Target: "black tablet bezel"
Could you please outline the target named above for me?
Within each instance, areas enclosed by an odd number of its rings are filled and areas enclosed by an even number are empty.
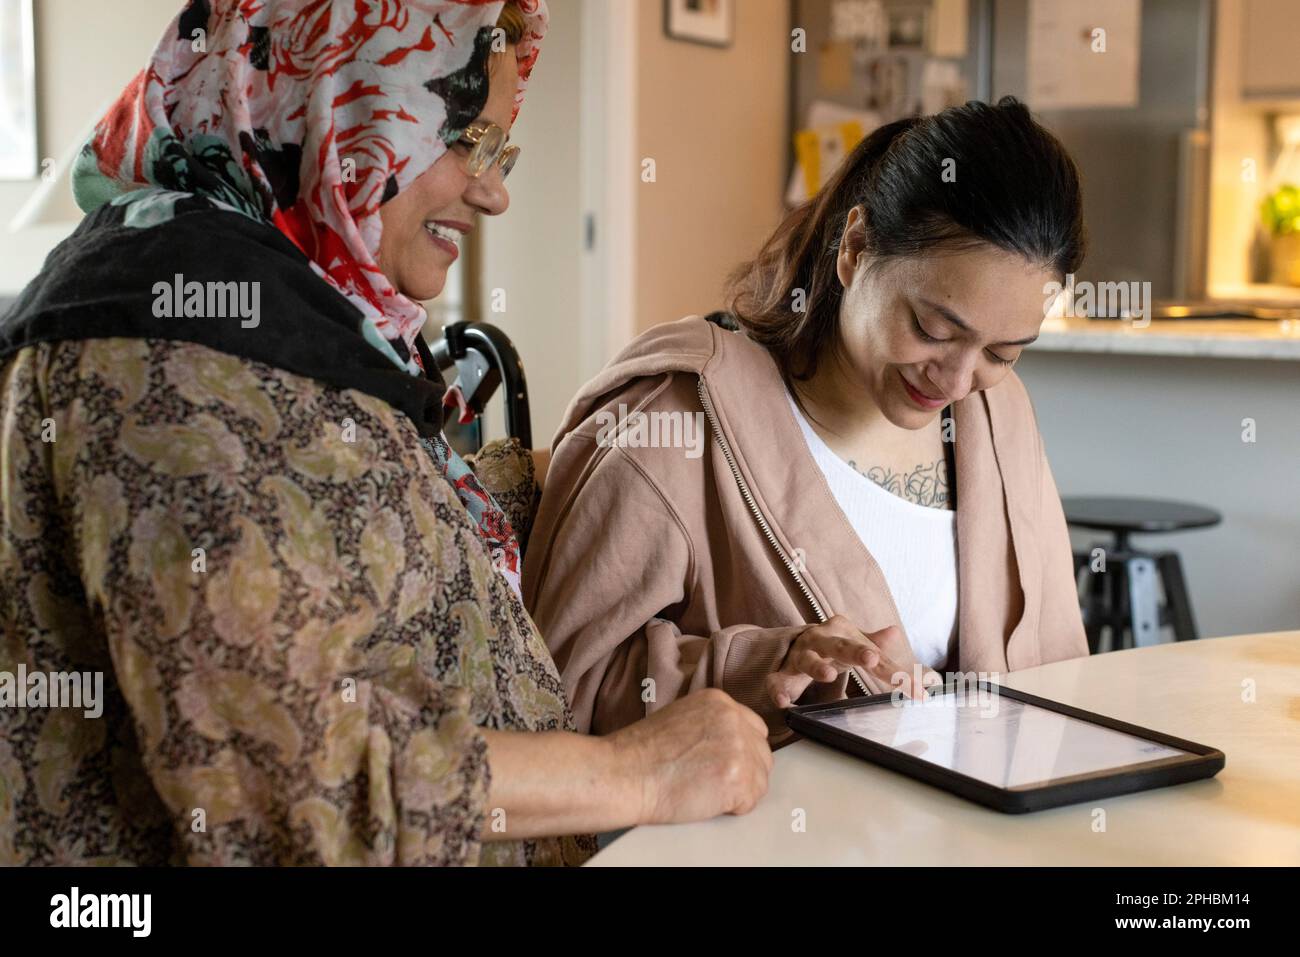
[[[789,727],[800,734],[953,793],[1004,813],[1023,813],[1105,798],[1211,777],[1225,766],[1225,755],[1217,749],[987,681],[982,680],[966,686],[966,693],[990,692],[1183,751],[1187,754],[1031,784],[1004,789],[815,720],[813,714],[875,705],[893,700],[890,692],[791,708],[785,717]],[[951,684],[944,693],[953,693]]]

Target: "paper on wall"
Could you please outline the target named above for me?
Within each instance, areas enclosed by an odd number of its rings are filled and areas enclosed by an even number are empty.
[[[921,73],[921,112],[927,115],[936,113],[953,106],[961,105],[966,99],[967,84],[957,64],[949,60],[928,59],[923,65]]]
[[[864,136],[881,125],[880,115],[872,111],[854,110],[826,101],[816,101],[809,106],[805,127],[795,133],[795,145],[796,162],[787,191],[786,200],[788,205],[793,206],[811,198]]]
[[[934,0],[928,25],[929,31],[928,51],[933,56],[940,57],[961,58],[967,55],[967,32],[969,17],[967,0]]]
[[[1141,0],[1030,0],[1027,36],[1027,102],[1032,109],[1131,108],[1139,102],[1139,68]]]
[[[883,4],[878,0],[834,0],[831,9],[831,40],[838,42],[854,42],[877,48],[884,47],[888,32],[888,20]]]

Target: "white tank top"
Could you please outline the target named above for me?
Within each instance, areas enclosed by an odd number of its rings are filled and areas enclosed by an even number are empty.
[[[842,512],[882,570],[917,660],[942,672],[955,648],[958,599],[955,511],[918,505],[886,491],[847,463],[825,444],[787,392],[787,397],[810,451]]]

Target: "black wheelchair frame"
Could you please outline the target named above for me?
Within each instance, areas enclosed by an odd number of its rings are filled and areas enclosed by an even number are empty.
[[[456,322],[443,327],[443,338],[427,343],[440,374],[455,369],[455,376],[448,382],[449,386],[459,386],[471,411],[479,418],[498,388],[504,388],[503,399],[507,434],[518,439],[524,449],[532,448],[531,422],[525,374],[522,361],[508,336],[494,325],[482,322]]]

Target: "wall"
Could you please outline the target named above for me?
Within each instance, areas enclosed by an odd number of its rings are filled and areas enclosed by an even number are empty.
[[[142,66],[168,21],[182,8],[182,0],[113,0],[112,4],[89,3],[84,0],[36,0],[35,11],[39,151],[42,157],[59,157],[75,145],[79,135]],[[71,231],[71,227],[44,226],[14,234],[7,229],[10,221],[35,188],[38,180],[26,181],[0,181],[0,295],[17,292],[38,272],[47,252]]]
[[[504,328],[526,360],[535,446],[548,444],[572,395],[631,337],[652,325],[721,307],[725,275],[754,252],[779,221],[786,173],[789,24],[787,0],[742,0],[736,3],[734,44],[724,49],[668,39],[664,33],[662,0],[551,0],[551,26],[534,80],[512,137],[524,150],[511,182],[511,208],[505,217],[484,223],[481,296],[490,310],[492,289],[506,290],[506,312],[485,312],[482,318]],[[584,249],[584,215],[595,213],[595,249]],[[501,435],[501,411],[490,407],[486,421],[489,435]],[[655,182],[641,181],[641,159],[655,159]],[[588,271],[601,269],[606,286],[590,294]],[[614,75],[630,66],[632,76],[625,86]],[[598,85],[605,95],[599,102],[584,100]]]
[[[655,159],[657,181],[639,184],[636,194],[635,330],[642,331],[652,325],[721,307],[723,281],[731,269],[755,252],[780,219],[788,153],[787,116],[790,46],[789,10],[787,0],[736,0],[733,46],[718,48],[670,39],[663,32],[663,2],[640,0],[637,7],[637,159]]]
[[[480,218],[482,261],[480,297],[485,311],[480,318],[500,327],[512,340],[525,362],[535,447],[548,445],[568,403],[586,377],[580,366],[578,294],[583,212],[579,186],[579,105],[581,0],[549,0],[550,25],[534,75],[510,139],[522,148],[519,161],[509,180],[510,208],[504,216]],[[488,409],[484,421],[488,436],[502,435],[504,418],[497,400]],[[494,290],[504,291],[505,312],[492,312]]]
[[[1211,117],[1212,140],[1208,284],[1210,296],[1235,296],[1252,280],[1252,248],[1259,232],[1258,208],[1270,168],[1268,129],[1264,114],[1245,103],[1241,94],[1243,7],[1241,0],[1221,0],[1217,6]],[[1244,160],[1254,161],[1256,180],[1244,176]]]
[[[1030,348],[1016,367],[1029,390],[1061,495],[1115,495],[1182,500],[1215,508],[1225,517],[1218,527],[1168,534],[1134,536],[1137,547],[1180,551],[1200,634],[1208,637],[1300,628],[1300,498],[1295,477],[1300,475],[1300,428],[1297,424],[1297,363],[1293,361],[1208,359],[1048,352]],[[1257,425],[1256,443],[1242,442],[1242,419],[1253,418]],[[1076,549],[1106,537],[1082,531],[1072,534]]]

